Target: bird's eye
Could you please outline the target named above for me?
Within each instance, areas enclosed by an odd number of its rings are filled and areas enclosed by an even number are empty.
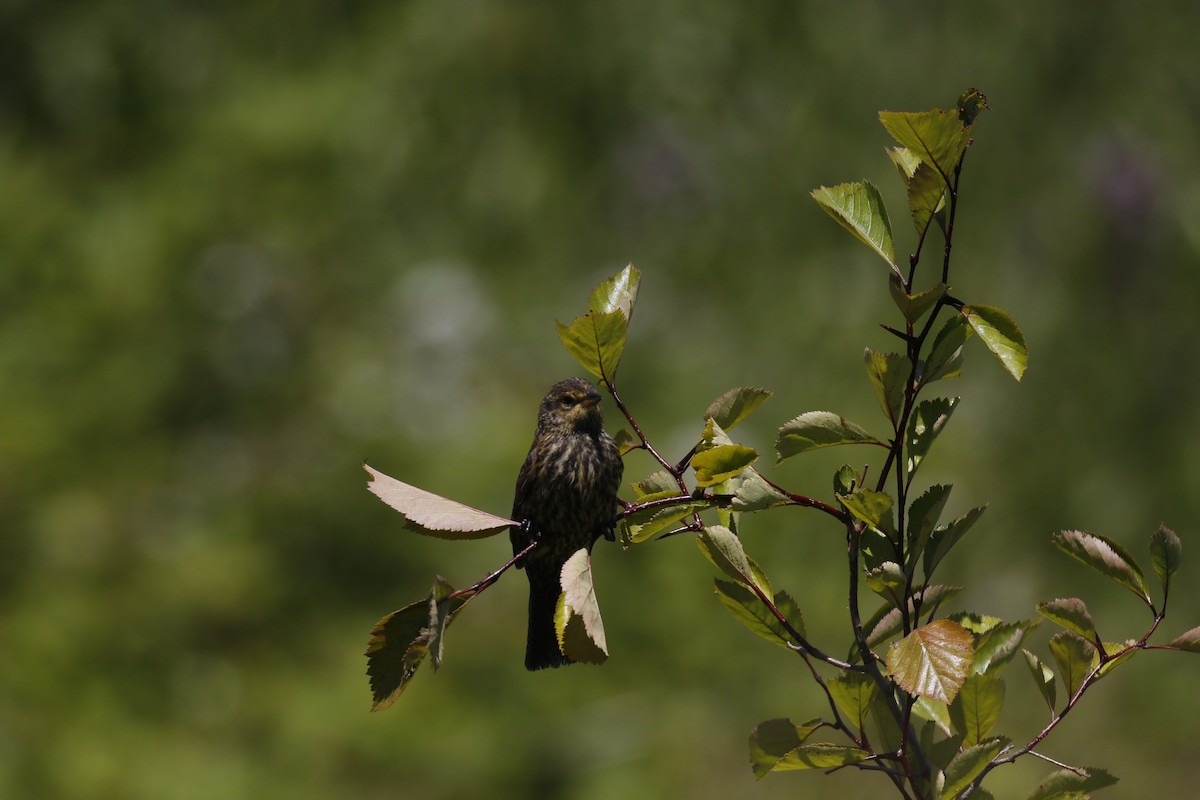
[[[560,398],[560,403],[565,407],[570,407],[575,405],[577,401],[573,396],[569,395],[565,395]]]

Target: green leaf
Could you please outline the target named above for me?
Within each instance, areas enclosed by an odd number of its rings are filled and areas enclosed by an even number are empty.
[[[727,528],[722,526],[708,526],[701,531],[696,539],[698,547],[708,560],[727,575],[747,586],[755,586],[767,597],[774,597],[770,584],[756,563],[746,554],[738,537]]]
[[[895,527],[892,509],[894,502],[893,498],[885,492],[879,492],[863,489],[844,496],[838,496],[838,500],[844,505],[851,514],[877,531],[891,537],[895,535]]]
[[[432,595],[434,601],[430,619],[429,644],[431,664],[436,672],[441,666],[444,650],[445,631],[462,608],[473,596],[451,598],[455,589],[440,576],[436,576]]]
[[[951,724],[948,705],[925,697],[917,697],[912,708],[914,715],[930,722],[948,737],[955,737]],[[948,763],[950,756],[948,756],[938,763]],[[958,747],[957,743],[953,746],[953,750],[957,751]]]
[[[1094,622],[1084,602],[1080,598],[1070,597],[1041,602],[1036,605],[1037,612],[1046,618],[1090,641],[1096,641],[1098,637]]]
[[[924,552],[924,570],[926,578],[930,578],[938,565],[945,556],[953,547],[973,526],[986,510],[987,506],[979,506],[971,509],[966,513],[946,525],[937,527],[931,535],[928,543]]]
[[[866,634],[868,646],[873,649],[901,631],[903,622],[903,614],[889,602],[881,606],[863,625],[863,629]],[[922,599],[922,608],[925,612],[952,598],[963,591],[962,587],[939,585],[930,585],[922,592],[914,592],[908,603],[910,618],[915,612],[915,604],[913,599],[919,594]],[[855,649],[851,650],[850,660],[856,660]]]
[[[775,447],[778,457],[778,463],[798,454],[820,448],[848,444],[883,444],[879,440],[859,426],[832,412],[814,411],[802,414],[780,427]]]
[[[924,163],[935,170],[948,185],[969,140],[970,128],[963,125],[957,111],[935,110],[921,112],[880,112],[879,118],[885,128],[899,144],[909,149]]]
[[[880,194],[875,184],[867,182],[847,183],[831,187],[821,187],[810,193],[820,206],[844,227],[881,257],[895,270],[895,257],[891,226]]]
[[[717,446],[694,455],[690,463],[695,471],[698,487],[707,487],[726,480],[738,474],[758,458],[758,454],[755,450],[739,445],[732,444]]]
[[[934,398],[920,402],[910,416],[907,441],[907,471],[911,477],[925,458],[932,444],[947,422],[959,402],[959,398]]]
[[[786,649],[794,643],[792,635],[771,610],[756,594],[742,584],[715,579],[716,596],[743,625],[759,636]],[[773,598],[775,606],[797,632],[805,634],[804,622],[799,608],[794,599],[786,592],[780,590]]]
[[[1028,355],[1023,333],[1009,315],[999,308],[979,305],[963,306],[962,311],[971,327],[1010,374],[1019,382],[1027,366]]]
[[[1119,780],[1103,769],[1088,767],[1083,770],[1083,776],[1070,769],[1061,769],[1052,773],[1043,780],[1027,800],[1087,800],[1090,793],[1116,784]]]
[[[780,760],[803,744],[822,724],[818,718],[799,725],[793,724],[789,719],[774,719],[758,724],[751,733],[749,740],[750,760],[755,776],[760,779],[775,769]]]
[[[1064,631],[1054,635],[1049,642],[1049,646],[1065,685],[1068,698],[1072,698],[1076,693],[1098,662],[1098,653],[1092,644],[1075,634]]]
[[[705,413],[705,417],[712,419],[724,430],[730,430],[744,419],[767,399],[773,395],[772,391],[763,388],[749,387],[739,387],[726,392],[711,403]]]
[[[363,467],[371,476],[367,489],[405,517],[405,528],[423,534],[445,539],[466,540],[488,537],[521,523],[479,510],[399,481],[376,470],[364,463]]]
[[[866,582],[871,590],[885,599],[891,599],[899,608],[904,593],[906,582],[904,572],[896,562],[886,561],[876,567],[867,571]]]
[[[968,676],[961,689],[949,707],[949,714],[955,730],[963,735],[963,745],[969,746],[982,742],[998,721],[1005,696],[1005,683],[998,675],[992,674],[974,673]]]
[[[972,666],[973,672],[995,674],[1010,662],[1020,650],[1023,644],[1031,634],[1040,624],[1040,620],[1034,619],[996,625],[978,636],[975,646],[975,658]]]
[[[633,264],[629,264],[620,272],[610,277],[595,288],[589,298],[589,310],[602,314],[617,311],[621,312],[627,322],[631,319],[640,283],[640,272]]]
[[[949,620],[940,619],[918,628],[903,639],[890,646],[887,661],[888,672],[905,692],[948,703],[952,701],[969,673],[974,653],[972,635],[961,626]]]
[[[591,574],[590,554],[587,548],[580,548],[563,564],[560,579],[563,590],[556,607],[555,624],[560,648],[565,655],[577,662],[599,664],[607,660],[608,654],[605,634]]]
[[[1174,531],[1160,524],[1159,528],[1151,535],[1150,546],[1153,568],[1165,593],[1168,591],[1171,577],[1178,568],[1181,560],[1181,541]]]
[[[733,493],[733,499],[730,505],[730,510],[738,512],[763,510],[789,504],[791,500],[772,486],[753,468],[748,468],[720,488],[720,493]]]
[[[1002,619],[998,617],[969,611],[960,611],[947,616],[958,623],[978,637],[1004,623]]]
[[[841,713],[856,727],[861,731],[864,727],[873,700],[879,688],[874,680],[862,673],[844,670],[827,682],[827,689]]]
[[[622,428],[612,436],[618,448],[619,453],[623,456],[642,446],[640,442],[628,431]]]
[[[885,354],[866,348],[864,356],[869,377],[875,389],[882,410],[894,427],[899,424],[904,405],[906,387],[911,371],[911,364],[905,355],[894,353]]]
[[[958,99],[956,103],[960,118],[964,125],[971,126],[982,111],[990,109],[986,101],[986,96],[981,92],[973,87],[968,87]]]
[[[592,310],[574,320],[570,326],[557,322],[558,336],[567,349],[586,370],[607,383],[614,379],[626,339],[628,320],[620,310],[601,312]]]
[[[711,501],[696,499],[686,495],[680,495],[678,504],[642,511],[623,517],[620,524],[622,541],[628,544],[639,544],[676,526],[676,524],[686,517],[711,506]]]
[[[1189,630],[1178,636],[1166,645],[1166,647],[1188,652],[1200,653],[1200,626]]]
[[[771,771],[808,770],[813,769],[826,770],[851,765],[865,760],[870,757],[870,752],[857,747],[820,743],[814,744],[802,744],[781,758]]]
[[[1040,693],[1047,704],[1051,713],[1054,712],[1056,701],[1056,685],[1053,671],[1042,662],[1034,653],[1023,649],[1022,652],[1029,670]]]
[[[913,175],[906,183],[908,204],[913,224],[919,236],[924,234],[931,220],[944,208],[947,188],[940,174],[927,164],[921,163]]]
[[[852,467],[848,465],[844,465],[837,470],[834,476],[833,483],[833,489],[835,494],[844,495],[850,494],[863,484],[862,475]]]
[[[956,377],[961,374],[962,350],[966,340],[967,323],[962,315],[957,313],[948,318],[935,337],[920,380],[923,386],[939,379]]]
[[[910,149],[902,147],[885,148],[885,151],[896,168],[902,180],[907,183],[921,164],[920,158]]]
[[[908,558],[910,564],[914,564],[935,529],[953,486],[937,484],[930,487],[923,494],[910,504],[908,518],[907,535],[909,550]]]
[[[1052,537],[1052,542],[1057,548],[1133,592],[1149,606],[1153,607],[1142,571],[1130,553],[1114,541],[1097,534],[1075,530],[1057,532]]]
[[[944,800],[953,800],[975,780],[991,762],[1009,744],[1005,737],[997,737],[964,749],[955,756],[945,769],[945,784],[940,796]]]
[[[914,324],[918,321],[933,307],[946,291],[947,287],[942,283],[914,295],[907,294],[902,286],[900,278],[893,273],[889,279],[889,289],[893,300],[909,324]]]

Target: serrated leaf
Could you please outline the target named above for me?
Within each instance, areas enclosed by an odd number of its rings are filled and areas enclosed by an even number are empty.
[[[955,730],[963,735],[963,745],[968,746],[974,745],[984,740],[997,723],[1006,693],[1004,680],[995,674],[974,673],[969,675],[949,708],[949,714]]]
[[[1036,609],[1039,614],[1090,641],[1096,641],[1098,638],[1094,622],[1084,602],[1080,598],[1070,597],[1041,602],[1037,604]]]
[[[913,475],[927,455],[932,444],[947,422],[959,402],[959,398],[934,398],[920,402],[911,414],[908,427],[907,448],[907,469],[909,476]]]
[[[973,671],[979,673],[996,673],[1010,662],[1020,650],[1023,644],[1031,634],[1040,624],[1040,620],[1033,619],[995,625],[985,632],[979,635],[975,644],[975,657],[972,667]]]
[[[1028,355],[1023,333],[1009,315],[999,308],[979,305],[963,306],[962,311],[971,327],[1004,367],[1016,380],[1020,380],[1027,367]]]
[[[888,672],[900,687],[909,694],[922,696],[948,703],[952,701],[969,673],[974,653],[972,635],[958,624],[946,619],[940,619],[918,628],[903,639],[890,646],[887,660]]]
[[[620,310],[627,323],[631,319],[640,283],[640,272],[633,264],[629,264],[622,270],[604,281],[595,288],[589,298],[589,309],[602,314]]]
[[[925,697],[917,697],[912,707],[914,715],[931,723],[948,737],[956,738],[951,725],[948,705]],[[952,756],[948,755],[944,758],[937,763],[947,763]],[[952,750],[957,751],[958,743],[953,744]]]
[[[968,87],[958,99],[956,104],[960,118],[965,126],[971,126],[981,112],[990,108],[986,101],[986,96],[974,87]]]
[[[730,505],[731,511],[739,512],[765,510],[790,503],[790,499],[772,486],[752,467],[744,471],[727,483],[722,489],[721,493],[733,493],[733,498]]]
[[[764,722],[755,727],[749,738],[750,760],[755,776],[760,779],[773,770],[781,759],[803,744],[822,724],[818,718],[798,725],[787,719],[772,719]]]
[[[1052,773],[1043,780],[1027,800],[1088,800],[1090,793],[1116,784],[1119,780],[1103,769],[1088,767],[1083,770],[1084,776],[1070,769],[1061,769]]]
[[[893,273],[889,278],[889,290],[893,300],[909,324],[914,324],[935,305],[948,288],[942,283],[913,295],[906,294],[899,277]]]
[[[1054,635],[1048,643],[1065,686],[1068,698],[1073,698],[1098,661],[1097,651],[1092,644],[1075,634],[1063,631]]]
[[[863,629],[866,634],[868,646],[873,649],[901,631],[903,623],[903,614],[889,602],[881,606],[863,625]],[[919,594],[922,599],[922,608],[927,611],[964,591],[962,587],[942,585],[930,585],[922,592],[914,592],[907,602],[910,618],[915,612],[915,604],[913,598]],[[857,660],[856,652],[852,648],[850,660]]]
[[[718,598],[743,625],[756,634],[769,641],[786,649],[793,643],[793,637],[775,615],[756,594],[741,584],[715,579],[715,592]],[[802,635],[805,633],[803,619],[798,606],[789,594],[780,590],[773,599],[776,607],[792,627]]]
[[[494,535],[520,523],[482,511],[402,482],[376,470],[364,463],[363,468],[372,476],[367,488],[405,518],[405,527],[415,532],[440,538],[456,540],[479,539]]]
[[[931,535],[924,552],[924,570],[926,578],[930,578],[938,565],[945,556],[953,547],[974,525],[986,510],[987,506],[979,506],[971,509],[966,513],[946,525],[937,527]]]
[[[929,164],[921,163],[913,175],[906,182],[908,204],[912,221],[918,235],[924,234],[930,222],[944,207],[947,187],[941,176]]]
[[[955,756],[945,769],[945,782],[940,797],[944,800],[953,800],[976,779],[998,754],[1007,746],[1008,740],[1003,737],[997,737],[964,749]]]
[[[885,599],[893,601],[897,607],[901,605],[901,599],[904,595],[905,585],[905,576],[902,569],[897,563],[890,561],[885,561],[878,566],[868,570],[865,580],[870,589]]]
[[[953,486],[937,484],[930,487],[919,497],[910,504],[908,516],[907,534],[908,548],[908,565],[915,565],[929,538],[935,529]],[[911,575],[916,566],[909,566],[907,572]]]
[[[895,501],[888,493],[863,489],[844,496],[838,496],[838,500],[844,505],[851,514],[874,529],[889,536],[895,536],[894,516],[892,510]]]
[[[630,484],[638,498],[638,502],[643,502],[650,497],[664,496],[680,492],[678,481],[665,470],[657,470],[636,483]]]
[[[1160,524],[1159,528],[1151,535],[1150,546],[1153,568],[1165,593],[1168,591],[1171,577],[1178,568],[1181,560],[1181,543],[1179,538],[1173,530]]]
[[[626,340],[629,321],[620,310],[602,312],[591,310],[568,325],[557,323],[557,331],[560,339],[566,348],[586,370],[605,382],[611,381],[615,376]]]
[[[564,563],[560,575],[560,580],[563,591],[556,607],[555,624],[560,648],[565,655],[577,662],[598,664],[604,662],[608,656],[605,634],[592,578],[590,556],[587,548],[580,548]]]
[[[922,112],[895,112],[881,111],[879,117],[882,124],[898,143],[907,148],[923,162],[932,168],[948,183],[969,141],[970,128],[963,125],[957,111],[935,109]]]
[[[865,760],[870,757],[870,752],[857,747],[820,743],[814,744],[802,744],[779,759],[771,771],[809,770],[813,769],[826,770],[851,765]]]
[[[962,350],[966,340],[967,324],[965,318],[957,313],[948,318],[934,339],[920,379],[922,386],[940,379],[956,377],[961,374]]]
[[[894,427],[899,423],[904,405],[906,387],[911,371],[911,365],[906,356],[895,353],[879,353],[866,347],[864,355],[868,375],[875,390],[882,410]]]
[[[742,421],[774,393],[766,388],[748,387],[740,387],[729,390],[713,401],[705,412],[705,417],[713,420],[726,431],[730,430]]]
[[[811,192],[812,196],[824,210],[895,269],[895,257],[891,226],[881,196],[876,186],[868,181],[853,183],[846,183],[831,187],[821,187]]]
[[[679,503],[651,510],[648,517],[642,511],[623,517],[620,524],[622,541],[628,544],[639,544],[674,527],[686,517],[710,506],[712,502],[701,499],[695,499],[681,494]]]
[[[755,586],[767,597],[775,596],[769,582],[756,563],[746,554],[739,538],[724,526],[707,526],[699,533],[696,540],[699,548],[707,559],[727,575],[747,586]]]
[[[1040,693],[1047,704],[1051,713],[1054,712],[1056,701],[1056,685],[1053,671],[1048,667],[1033,653],[1027,650],[1022,650],[1028,668]]]
[[[885,151],[896,168],[901,180],[906,182],[911,177],[922,162],[918,156],[909,149],[904,147],[886,147]]]
[[[1052,543],[1062,551],[1128,589],[1152,608],[1152,604],[1142,571],[1130,553],[1117,543],[1100,535],[1084,531],[1068,530],[1052,535]]]
[[[779,428],[776,446],[779,463],[795,455],[818,448],[848,444],[883,444],[879,440],[859,426],[832,412],[814,411],[803,413]]]
[[[961,611],[950,614],[948,618],[958,623],[978,637],[1004,623],[1000,617],[968,611]]]
[[[445,635],[446,630],[462,608],[473,596],[453,598],[454,588],[440,576],[436,576],[434,584],[429,636],[429,644],[431,664],[435,671],[439,669],[443,659]]]
[[[691,465],[695,472],[698,487],[708,487],[733,477],[741,472],[758,458],[758,453],[751,448],[733,444],[717,446],[695,454],[692,458]]]
[[[847,720],[861,731],[864,726],[873,700],[879,688],[874,680],[862,673],[844,670],[827,682],[827,689],[841,713]]]
[[[1189,630],[1178,636],[1165,646],[1175,649],[1189,652],[1200,653],[1200,626]]]

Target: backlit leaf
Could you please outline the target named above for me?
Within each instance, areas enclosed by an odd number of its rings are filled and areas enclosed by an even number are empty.
[[[859,426],[832,412],[814,411],[802,414],[785,424],[779,429],[776,446],[779,462],[798,454],[820,448],[848,444],[882,444],[879,440]]]
[[[944,208],[947,188],[946,184],[936,170],[922,162],[914,174],[906,183],[908,204],[912,221],[918,235],[923,234],[936,214]]]
[[[1022,650],[1027,665],[1040,693],[1047,704],[1052,714],[1056,703],[1056,685],[1053,671],[1047,666],[1033,653],[1027,650]]]
[[[918,321],[933,307],[946,291],[946,285],[941,283],[931,288],[912,295],[906,293],[897,274],[891,274],[889,282],[889,288],[891,296],[908,323],[914,324]]]
[[[865,760],[870,757],[870,753],[860,748],[851,746],[820,743],[814,744],[802,744],[779,759],[771,771],[808,770],[813,769],[826,770],[851,765]]]
[[[820,720],[816,719],[797,725],[786,719],[774,719],[758,724],[751,733],[749,740],[750,760],[756,777],[760,779],[773,770],[781,759],[797,748],[821,726]]]
[[[1069,769],[1060,769],[1047,776],[1029,796],[1028,800],[1087,800],[1092,792],[1117,784],[1118,779],[1101,768],[1088,767],[1083,770],[1083,775]]]
[[[878,690],[878,685],[868,676],[859,672],[844,670],[827,681],[827,688],[839,710],[848,721],[860,730],[863,728],[873,700]]]
[[[978,305],[970,305],[962,309],[970,326],[1005,368],[1015,379],[1020,380],[1027,366],[1028,355],[1023,333],[1009,315],[1002,310],[994,307]]]
[[[560,648],[565,655],[577,662],[600,664],[604,662],[608,656],[605,633],[592,579],[590,554],[586,548],[580,548],[563,565],[560,576],[563,592],[556,607],[555,624]]]
[[[758,453],[751,448],[734,444],[717,446],[695,454],[691,460],[691,464],[695,472],[698,487],[707,487],[726,480],[738,474],[758,458]]]
[[[1171,577],[1178,568],[1181,558],[1181,543],[1177,533],[1161,524],[1151,537],[1150,544],[1153,568],[1165,593],[1168,589]]]
[[[895,353],[882,354],[866,347],[864,355],[868,375],[875,390],[882,410],[894,426],[899,423],[904,405],[906,386],[911,373],[911,363],[905,356]]]
[[[963,735],[963,745],[970,746],[981,742],[994,727],[998,720],[1005,696],[1005,684],[1002,678],[994,674],[973,673],[968,676],[954,700],[949,707],[949,713],[955,730]]]
[[[891,227],[878,189],[870,181],[854,183],[846,183],[831,187],[820,187],[812,192],[813,197],[830,215],[895,269],[895,258]]]
[[[957,754],[945,768],[945,783],[940,796],[942,800],[953,800],[975,779],[1008,744],[1008,740],[1003,737],[997,737],[966,748]]]
[[[1200,625],[1187,631],[1174,639],[1165,646],[1188,652],[1200,653]]]
[[[890,536],[895,534],[894,516],[892,510],[894,503],[893,497],[884,492],[863,489],[844,496],[838,496],[838,500],[857,518],[878,531]]]
[[[773,395],[771,391],[763,388],[747,387],[739,387],[726,392],[711,403],[705,413],[705,417],[713,419],[720,427],[727,431],[731,429],[742,421],[753,411],[767,399]]]
[[[927,541],[935,529],[953,486],[937,484],[930,487],[910,505],[907,526],[908,556],[909,564],[913,564],[924,548]]]
[[[558,336],[567,349],[586,370],[605,382],[614,379],[627,336],[628,320],[620,310],[601,312],[593,310],[577,318],[569,325],[557,323]]]
[[[491,514],[404,483],[363,464],[363,468],[371,475],[368,489],[405,518],[405,528],[416,532],[440,538],[460,540],[486,538],[520,523]]]
[[[971,509],[966,513],[947,524],[936,528],[931,535],[924,552],[924,570],[926,578],[931,577],[938,564],[960,539],[969,531],[982,515],[987,507],[982,505]]]
[[[1094,645],[1075,634],[1064,631],[1054,635],[1049,642],[1050,649],[1065,685],[1068,698],[1073,697],[1098,662],[1098,655]]]
[[[964,126],[957,111],[935,110],[920,112],[880,112],[879,118],[885,128],[899,144],[907,148],[923,162],[935,170],[944,180],[949,181],[968,143],[970,128]]]
[[[1075,530],[1057,532],[1052,537],[1052,542],[1059,549],[1131,591],[1148,605],[1152,605],[1147,586],[1140,568],[1131,554],[1116,542],[1097,534]]]
[[[629,264],[620,272],[610,277],[595,288],[589,298],[589,309],[602,314],[614,311],[620,311],[627,322],[631,319],[640,283],[640,272],[633,264]]]
[[[742,624],[761,637],[786,649],[790,644],[794,644],[792,635],[776,616],[756,594],[741,584],[715,579],[715,592],[718,598]],[[785,592],[780,591],[773,598],[775,605],[794,629],[803,635],[805,631],[801,613],[793,598]]]
[[[1020,650],[1023,643],[1040,624],[1040,620],[1034,619],[995,625],[977,637],[975,645],[975,657],[972,667],[973,671],[979,673],[996,673],[1010,662]]]
[[[915,472],[927,455],[932,444],[947,422],[959,402],[959,398],[934,398],[918,403],[909,420],[907,442],[907,470],[910,476]]]
[[[951,703],[969,673],[974,653],[972,634],[956,623],[943,618],[918,628],[903,639],[890,647],[887,660],[888,672],[902,689],[910,694],[923,696],[943,702]]]
[[[708,526],[696,537],[697,545],[706,558],[729,576],[748,586],[756,586],[766,597],[774,597],[770,584],[756,563],[746,554],[739,538],[724,526]]]
[[[1041,602],[1037,604],[1036,609],[1039,614],[1090,641],[1097,640],[1097,634],[1094,622],[1084,602],[1080,598],[1070,597]]]
[[[890,603],[885,603],[863,624],[868,646],[874,649],[902,630],[903,618],[901,611]],[[922,592],[916,592],[907,600],[910,618],[915,612],[914,598],[919,594],[922,600],[922,609],[925,613],[962,592],[964,587],[940,585],[930,585]],[[850,660],[857,660],[855,651],[851,650]]]
[[[922,386],[943,378],[953,378],[961,374],[962,356],[962,349],[965,344],[968,327],[964,316],[956,313],[948,318],[935,337],[926,360],[921,380]]]

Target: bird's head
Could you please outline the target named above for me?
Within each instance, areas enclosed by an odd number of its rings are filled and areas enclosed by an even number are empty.
[[[539,409],[538,424],[539,430],[554,430],[562,432],[578,432],[599,433],[603,427],[602,414],[599,405],[601,397],[592,383],[582,378],[570,378],[554,385],[544,398]]]

